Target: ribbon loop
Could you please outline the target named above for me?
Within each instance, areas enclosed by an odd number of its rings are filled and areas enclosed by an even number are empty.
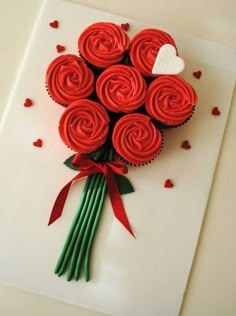
[[[93,161],[88,157],[84,155],[76,154],[71,163],[81,172],[70,181],[62,188],[57,197],[54,204],[49,221],[48,225],[52,224],[55,221],[61,216],[66,200],[70,188],[73,182],[83,177],[92,175],[98,173],[102,173],[106,177],[108,193],[110,198],[113,210],[115,216],[121,223],[129,232],[134,238],[135,236],[129,223],[123,204],[119,191],[115,176],[115,173],[122,175],[127,173],[128,169],[124,162],[118,162],[114,161],[101,163]]]

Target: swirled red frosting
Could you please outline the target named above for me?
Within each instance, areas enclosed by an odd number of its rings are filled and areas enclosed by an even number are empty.
[[[99,103],[86,99],[81,99],[70,104],[65,110],[60,120],[59,125],[59,132],[62,139],[65,144],[70,148],[77,152],[83,154],[87,154],[92,152],[96,150],[105,143],[108,134],[109,126],[109,119],[108,115],[106,111]]]
[[[130,45],[129,54],[132,64],[139,70],[142,75],[149,77],[153,77],[157,76],[152,73],[152,69],[159,50],[164,44],[170,44],[176,47],[175,43],[172,37],[167,33],[163,31],[155,29],[145,29],[136,34],[132,40]]]
[[[197,95],[195,91],[190,84],[187,83],[184,79],[179,76],[161,76],[153,81],[148,88],[145,106],[147,111],[151,117],[157,120],[166,125],[177,125],[182,123],[191,116],[194,106],[197,102]]]
[[[125,51],[127,51],[129,47],[130,42],[129,38],[123,29],[119,26],[115,24],[106,22],[99,22],[93,24],[89,26],[83,31],[78,40],[78,46],[80,54],[84,58],[90,63],[95,66],[101,68],[105,68],[119,62],[123,59]]]
[[[130,163],[137,165],[143,164],[151,160],[156,157],[159,152],[161,147],[162,137],[160,132],[154,125],[151,121],[150,117],[142,114],[132,113],[133,114],[128,114],[119,119],[116,124],[113,131],[112,140],[115,149],[118,154],[124,159]]]
[[[96,88],[97,94],[101,102],[105,107],[111,111],[116,112],[121,112],[128,113],[132,112],[142,105],[145,101],[147,88],[145,81],[139,72],[133,67],[122,65],[113,65],[105,70],[98,78],[96,84]]]
[[[94,75],[91,69],[88,68],[83,59],[75,55],[70,54],[66,54],[58,57],[51,62],[47,70],[46,77],[46,84],[49,92],[52,98],[57,102],[63,105],[67,105],[76,100],[86,98],[93,92],[94,88]]]

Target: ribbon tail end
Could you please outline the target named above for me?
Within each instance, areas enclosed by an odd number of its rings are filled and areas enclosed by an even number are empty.
[[[57,219],[61,217],[64,206],[72,181],[63,187],[63,188],[60,192],[56,199],[56,200],[52,209],[48,224],[48,226],[49,226],[54,223]]]
[[[49,221],[48,222],[48,226],[49,226],[55,222],[58,218],[56,218],[50,217]]]
[[[130,226],[129,228],[125,226],[125,227],[133,237],[135,240],[136,238],[136,237],[131,228]]]

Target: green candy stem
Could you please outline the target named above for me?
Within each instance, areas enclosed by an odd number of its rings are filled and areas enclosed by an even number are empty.
[[[105,180],[104,183],[102,187],[100,198],[100,202],[98,206],[97,213],[94,222],[89,238],[87,249],[85,256],[84,265],[84,274],[86,282],[90,281],[89,280],[89,270],[91,254],[93,244],[95,237],[95,236],[99,222],[102,212],[105,200],[106,194],[107,184]],[[108,161],[112,161],[114,152],[112,147],[110,147],[108,155]]]
[[[90,186],[91,181],[91,177],[86,178],[86,182],[83,190],[82,195],[78,209],[76,215],[73,220],[69,233],[66,240],[62,251],[55,268],[54,273],[56,274],[60,271],[61,267],[62,264],[65,258],[66,253],[69,245],[71,241],[74,231],[75,228],[80,216],[88,191],[88,187]]]
[[[80,229],[74,248],[67,276],[67,280],[70,281],[74,275],[74,279],[77,280],[79,279],[80,269],[77,263],[82,261],[87,247],[88,239],[93,223],[98,202],[97,200],[99,196],[98,191],[101,186],[102,188],[102,182],[106,180],[102,174],[96,174],[96,184],[94,185],[93,192],[90,198],[90,202],[86,210],[86,215]],[[101,158],[100,156],[100,161],[107,161],[109,153],[107,151]]]
[[[99,202],[101,198],[101,193],[103,185],[106,181],[105,177],[102,174],[98,185],[94,189],[94,190],[96,194],[95,199],[93,202],[92,207],[90,211],[90,214],[86,229],[84,233],[82,242],[80,247],[79,256],[78,254],[75,272],[75,277],[74,275],[75,280],[78,280],[79,278],[81,263],[86,251],[85,247],[88,245],[88,242],[92,228],[94,220],[96,216],[98,209]]]
[[[71,280],[73,276],[77,258],[81,250],[80,248],[80,244],[85,232],[89,219],[91,210],[93,206],[95,201],[96,191],[102,176],[101,174],[97,174],[93,176],[95,180],[94,185],[91,189],[92,193],[88,202],[88,206],[85,202],[82,213],[83,212],[85,214],[83,220],[78,222],[75,231],[75,242],[73,245],[73,250],[71,259],[67,276],[67,281]]]
[[[67,279],[69,281],[74,277],[77,281],[79,277],[81,263],[85,256],[85,265],[84,270],[86,282],[89,278],[89,264],[93,242],[105,200],[106,192],[106,181],[103,174],[96,174],[88,177],[85,184],[78,210],[72,224],[68,235],[54,272],[60,276],[66,271],[69,264]],[[108,153],[105,153],[103,159],[98,159],[102,161],[112,160],[113,154],[113,149],[111,148]]]
[[[94,222],[89,239],[87,248],[85,256],[84,265],[84,273],[85,279],[88,283],[89,279],[89,270],[90,260],[93,243],[98,225],[103,208],[105,200],[106,194],[106,188],[107,186],[106,181],[104,181],[102,189],[101,197],[96,216]]]
[[[85,197],[84,204],[83,202],[81,209],[79,217],[78,215],[78,220],[75,224],[74,228],[72,232],[72,237],[67,245],[66,244],[63,250],[64,250],[64,258],[61,264],[59,271],[57,272],[58,276],[61,276],[65,271],[71,257],[71,253],[72,253],[77,236],[78,235],[80,226],[86,213],[87,205],[88,205],[93,191],[93,187],[96,180],[96,175],[92,175],[91,178],[90,182],[87,189],[87,193]]]

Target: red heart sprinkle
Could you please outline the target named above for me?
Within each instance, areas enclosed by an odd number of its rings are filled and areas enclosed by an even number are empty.
[[[202,74],[202,72],[200,71],[195,71],[197,72],[193,72],[193,76],[198,79],[200,79],[200,78]]]
[[[129,27],[129,23],[123,23],[125,24],[121,24],[121,28],[125,31],[128,31]]]
[[[30,98],[26,98],[24,103],[24,107],[29,107],[33,105],[33,103],[31,99]]]
[[[167,188],[172,188],[174,185],[170,179],[167,179],[164,184],[164,187]]]
[[[57,52],[60,53],[64,51],[65,50],[65,46],[60,45],[56,45]]]
[[[183,141],[181,146],[182,148],[187,150],[191,149],[191,145],[190,145],[188,140],[184,140],[186,141]]]
[[[59,22],[57,20],[53,20],[55,21],[49,23],[50,27],[54,28],[58,28]]]
[[[35,147],[42,147],[43,142],[42,141],[41,139],[37,139],[37,141],[34,141],[33,144]]]
[[[221,113],[218,108],[219,107],[214,107],[212,110],[212,115],[219,116]]]

